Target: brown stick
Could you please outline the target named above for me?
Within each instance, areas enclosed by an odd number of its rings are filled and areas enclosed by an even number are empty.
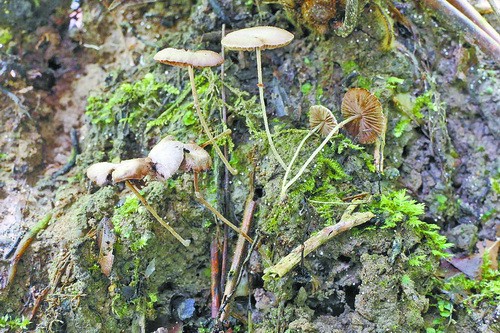
[[[228,303],[230,298],[237,286],[237,278],[239,275],[242,268],[242,263],[245,257],[246,245],[246,240],[241,234],[238,239],[234,253],[233,260],[229,272],[223,296],[223,303]],[[247,201],[245,208],[241,229],[244,233],[249,233],[250,228],[257,202],[253,200],[253,191],[250,192],[250,197]],[[229,303],[221,312],[220,320],[223,321],[227,319],[230,311]]]
[[[500,36],[498,33],[488,22],[468,1],[464,0],[448,0],[449,3],[459,10],[473,22],[483,30],[489,35],[498,43],[500,43]]]
[[[219,283],[220,285],[219,253],[217,237],[212,241],[210,249],[211,249],[211,295],[212,299],[211,310],[211,315],[212,319],[217,318],[219,312],[220,304],[220,290]]]
[[[426,5],[443,15],[447,22],[449,24],[457,31],[462,32],[463,30],[465,38],[471,40],[469,41],[478,46],[483,52],[491,57],[496,63],[500,62],[500,44],[455,7],[445,0],[422,0]]]
[[[291,251],[288,255],[280,260],[276,265],[266,268],[264,278],[281,278],[294,268],[301,260],[303,256],[306,256],[337,235],[353,228],[367,222],[375,216],[372,212],[367,212],[350,214],[357,205],[353,204],[347,208],[340,221],[335,225],[326,227]]]

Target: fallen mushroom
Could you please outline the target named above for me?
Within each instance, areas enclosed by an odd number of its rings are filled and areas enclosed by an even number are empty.
[[[289,174],[290,173],[294,163],[298,156],[304,144],[310,136],[312,136],[318,130],[322,136],[326,136],[334,129],[337,124],[337,120],[329,109],[323,106],[319,105],[315,105],[310,107],[309,121],[311,130],[308,133],[302,140],[297,147],[293,156],[287,167],[282,183],[280,198],[284,199],[287,189],[286,185]]]
[[[91,181],[95,182],[97,185],[102,186],[109,184],[109,178],[112,177],[115,183],[124,181],[125,184],[162,226],[163,226],[177,239],[186,247],[190,245],[190,240],[185,240],[166,222],[160,217],[156,211],[139,192],[129,180],[140,179],[151,173],[153,160],[151,157],[121,161],[119,164],[104,162],[93,164],[87,170],[87,175]]]
[[[221,44],[228,50],[247,51],[255,50],[256,54],[258,80],[258,84],[261,108],[267,137],[270,148],[280,165],[285,169],[288,168],[279,154],[275,146],[270,133],[264,97],[264,86],[262,77],[261,50],[279,48],[287,45],[293,40],[294,35],[284,29],[268,26],[258,26],[239,30],[229,33],[221,40]]]
[[[156,177],[162,180],[168,179],[179,170],[179,168],[184,159],[184,143],[177,141],[171,136],[167,136],[159,142],[153,147],[148,155],[152,162],[156,173]]]
[[[330,132],[323,141],[301,167],[297,173],[288,183],[284,184],[281,193],[281,199],[283,200],[289,187],[299,179],[309,165],[329,141],[342,127],[346,126],[346,130],[352,135],[356,137],[360,143],[364,144],[373,143],[385,130],[385,118],[382,111],[382,107],[376,96],[364,89],[360,88],[351,88],[344,96],[341,109],[343,115],[346,119],[334,126]],[[347,126],[352,122],[352,126]]]
[[[210,140],[215,140],[202,113],[195,84],[194,75],[194,67],[198,68],[218,66],[223,63],[223,58],[216,52],[205,50],[193,51],[171,48],[167,48],[158,52],[154,57],[155,60],[161,63],[179,67],[187,67],[189,74],[191,87],[195,108],[205,133]],[[214,148],[222,161],[230,172],[234,175],[237,174],[237,170],[232,167],[224,156],[224,155],[218,146],[214,141]]]

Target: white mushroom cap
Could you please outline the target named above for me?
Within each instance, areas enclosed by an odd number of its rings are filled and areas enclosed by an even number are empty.
[[[88,178],[99,186],[104,186],[110,183],[110,176],[113,171],[119,165],[115,163],[103,162],[99,162],[101,163],[96,163],[92,165],[88,168],[86,173]]]
[[[148,156],[154,164],[157,173],[157,177],[162,180],[169,179],[172,175],[178,171],[181,164],[184,159],[184,143],[179,141],[175,141],[172,136],[167,136],[154,146],[148,155]]]
[[[210,155],[202,148],[196,144],[192,143],[192,144],[184,144],[185,154],[184,160],[179,168],[184,171],[190,171],[199,172],[208,170],[212,166],[212,161]]]
[[[250,51],[256,48],[265,49],[272,49],[282,47],[288,45],[293,40],[294,36],[292,33],[280,28],[269,26],[259,26],[257,27],[247,28],[235,31],[228,34],[221,40],[221,44],[227,49],[231,50]]]
[[[140,158],[125,160],[121,161],[116,167],[112,174],[112,180],[116,183],[132,179],[141,179],[151,173],[152,169],[152,162],[150,158]]]
[[[183,67],[191,66],[199,68],[202,67],[210,67],[217,66],[223,63],[224,59],[221,55],[215,52],[207,50],[193,51],[181,49],[171,48],[167,48],[160,51],[154,56],[154,60],[162,63],[167,64],[174,66]]]

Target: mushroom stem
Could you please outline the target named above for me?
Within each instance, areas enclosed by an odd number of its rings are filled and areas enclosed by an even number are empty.
[[[262,76],[261,54],[261,50],[257,46],[256,51],[257,68],[258,76],[258,84],[262,114],[264,122],[266,134],[270,148],[280,165],[286,170],[287,166],[279,154],[276,148],[272,139],[269,127],[267,116],[266,107],[264,99],[264,88]]]
[[[346,119],[335,126],[325,138],[322,142],[311,155],[302,166],[294,177],[287,183],[283,187],[280,196],[280,200],[285,200],[286,192],[291,185],[293,185],[304,172],[308,166],[314,159],[333,136],[341,128],[346,124],[356,119],[362,117],[359,115],[355,115]]]
[[[218,155],[224,164],[231,173],[231,174],[236,175],[238,172],[230,165],[228,161],[224,156],[224,155],[214,140],[213,134],[212,135],[203,115],[201,109],[195,84],[194,75],[194,71],[193,66],[189,65],[188,68],[189,75],[192,93],[195,107],[202,126],[205,132],[209,139],[209,141],[213,142],[213,145]]]
[[[253,241],[248,235],[235,225],[224,217],[221,213],[216,210],[211,204],[204,199],[200,191],[199,192],[198,179],[198,173],[194,172],[194,182],[195,195],[199,202],[203,205],[218,217],[221,221],[227,225],[235,231],[242,236],[252,245]]]
[[[186,240],[181,237],[170,225],[161,218],[153,207],[149,205],[149,204],[146,200],[139,192],[130,182],[131,181],[127,180],[125,182],[126,185],[136,196],[146,208],[155,218],[159,223],[163,226],[178,240],[187,248],[190,244],[190,240]]]
[[[286,190],[285,187],[288,177],[293,165],[299,154],[302,148],[302,147],[309,137],[315,133],[322,125],[323,124],[319,124],[311,130],[308,133],[302,140],[297,147],[293,156],[286,169],[286,170],[282,183],[282,187],[280,196],[282,199],[285,195]]]
[[[199,145],[202,148],[204,148],[209,145],[212,144],[218,140],[218,139],[227,135],[229,135],[232,133],[231,129],[226,129],[226,130],[219,134],[213,137],[213,140],[210,139]]]

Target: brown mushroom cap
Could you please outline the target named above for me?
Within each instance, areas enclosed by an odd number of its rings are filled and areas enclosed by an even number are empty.
[[[347,91],[342,102],[341,111],[344,118],[348,118],[352,116],[359,115],[360,117],[346,124],[345,127],[349,134],[357,138],[360,143],[365,144],[374,143],[378,137],[385,131],[385,118],[382,111],[382,106],[377,97],[365,89],[361,88],[352,88]]]
[[[112,180],[116,183],[121,182],[126,180],[137,179],[141,179],[143,178],[152,172],[152,160],[148,157],[146,158],[140,158],[125,160],[121,161],[116,167],[112,174]]]
[[[111,174],[115,169],[119,165],[115,163],[103,162],[93,164],[88,168],[86,173],[88,178],[99,186],[103,186],[107,185],[111,183]]]
[[[167,64],[174,66],[183,67],[192,66],[197,68],[204,67],[210,67],[217,66],[223,63],[223,57],[219,54],[215,52],[207,50],[193,51],[181,49],[167,48],[160,51],[154,56],[154,60],[162,63]]]
[[[197,145],[193,143],[189,144],[185,144],[184,147],[185,156],[180,168],[181,169],[188,172],[190,171],[199,172],[208,170],[212,166],[212,161],[210,156],[204,149]]]
[[[294,36],[292,33],[280,28],[269,26],[259,26],[257,27],[247,28],[235,31],[228,34],[221,40],[221,44],[227,49],[231,50],[250,51],[256,48],[265,49],[272,49],[282,47],[288,45],[293,40]]]
[[[315,105],[310,107],[309,121],[311,129],[313,129],[319,125],[319,131],[321,135],[326,136],[330,133],[337,124],[337,120],[329,109],[323,106],[319,105]]]
[[[184,143],[177,141],[175,141],[173,137],[167,136],[154,146],[148,155],[155,167],[158,179],[164,180],[169,179],[172,175],[178,171],[181,164],[184,159]]]

